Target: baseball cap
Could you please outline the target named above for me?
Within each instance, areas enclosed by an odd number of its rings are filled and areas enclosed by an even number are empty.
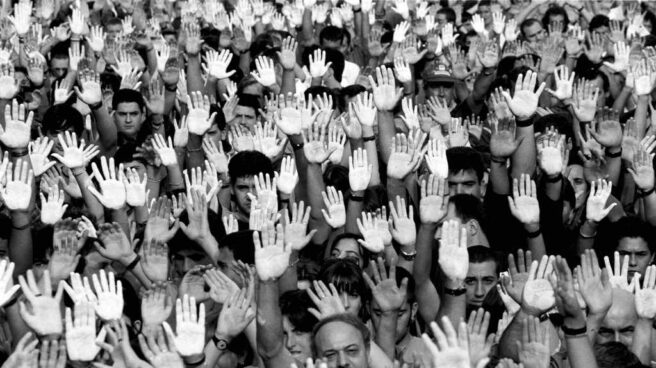
[[[425,70],[422,72],[421,76],[425,83],[455,83],[456,80],[452,76],[450,71],[445,64],[441,64],[433,63],[426,66]]]

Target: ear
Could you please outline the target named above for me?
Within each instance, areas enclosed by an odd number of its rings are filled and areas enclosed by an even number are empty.
[[[413,302],[411,306],[411,310],[410,321],[414,321],[416,318],[416,317],[418,310],[418,304],[417,302]]]
[[[471,238],[477,235],[481,230],[480,225],[477,220],[472,219],[466,222],[465,227],[467,231],[468,237]]]
[[[487,185],[489,181],[489,174],[486,170],[481,181],[480,187],[480,191],[481,197],[485,197],[486,192],[487,188]]]

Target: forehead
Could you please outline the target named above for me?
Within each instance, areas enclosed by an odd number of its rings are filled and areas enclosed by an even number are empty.
[[[487,277],[496,277],[496,263],[493,261],[487,261],[479,263],[469,263],[469,267],[467,277],[478,277],[482,278]]]
[[[238,115],[250,115],[255,116],[255,110],[251,107],[241,105],[237,105],[235,109],[235,113]]]
[[[315,342],[318,350],[322,352],[328,350],[340,350],[352,345],[364,346],[363,335],[354,326],[340,321],[333,321],[335,322],[330,322],[321,327],[319,331],[317,331],[315,338]]]
[[[643,238],[635,237],[625,237],[620,239],[616,250],[622,251],[629,252],[649,252],[648,244]]]
[[[238,177],[235,181],[235,185],[238,186],[249,186],[249,187],[254,185],[254,178],[250,176],[246,176],[242,177]]]
[[[478,182],[478,178],[475,171],[470,169],[468,170],[461,170],[461,171],[457,173],[449,172],[448,179],[449,182],[461,182],[474,181]]]
[[[572,179],[577,178],[583,178],[583,167],[579,165],[573,165],[569,166],[567,177]]]
[[[335,244],[334,249],[337,249],[341,251],[345,251],[346,252],[351,251],[355,252],[359,254],[359,246],[356,240],[355,239],[345,238],[346,239],[341,239]]]
[[[116,111],[118,112],[122,112],[126,113],[131,112],[140,112],[139,105],[135,102],[122,102],[117,105],[117,107]]]

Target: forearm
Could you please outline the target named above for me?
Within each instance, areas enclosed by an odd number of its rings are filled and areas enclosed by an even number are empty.
[[[625,86],[620,92],[613,104],[612,109],[621,113],[625,110],[626,103],[632,92],[631,88]]]
[[[213,262],[214,265],[217,265],[217,261],[219,260],[219,244],[212,234],[208,232],[208,233],[203,235],[200,239],[195,240],[197,244],[201,246],[201,247],[210,258]]]
[[[523,309],[520,309],[511,322],[504,331],[499,341],[498,348],[498,353],[500,358],[509,358],[518,361],[518,350],[517,341],[521,341],[522,337],[523,326],[528,316]]]
[[[380,155],[384,163],[387,163],[391,154],[391,143],[395,133],[393,114],[391,111],[382,111],[378,110],[378,133],[377,142],[380,149]]]
[[[496,67],[491,68],[485,68],[478,76],[475,81],[473,90],[471,95],[472,101],[475,105],[480,106],[484,103],[484,99],[488,94],[490,87],[496,78]]]
[[[388,197],[390,201],[395,201],[395,198],[398,196],[407,201],[405,186],[403,181],[389,177],[388,176],[387,183],[387,191]]]
[[[531,175],[535,172],[536,164],[536,149],[533,124],[532,121],[522,123],[518,120],[516,138],[520,142],[517,149],[512,156],[512,161],[511,176],[514,178],[519,179],[522,173]],[[523,127],[519,125],[528,125]]]
[[[438,313],[438,319],[447,316],[454,326],[458,325],[461,321],[466,319],[466,294],[456,296],[445,293],[442,300],[443,300]],[[464,284],[463,280],[458,280],[446,279],[444,284],[446,289],[456,290],[459,289],[464,288]]]
[[[644,209],[645,219],[651,226],[656,226],[656,192],[652,192],[646,196],[641,198],[642,203]]]
[[[565,336],[568,357],[571,368],[597,368],[597,363],[596,358],[590,341],[584,336]]]
[[[314,32],[312,18],[312,10],[307,8],[304,11],[302,19],[302,32],[301,36],[302,40],[301,39],[302,44],[308,46],[313,44],[314,38]]]
[[[398,311],[383,312],[376,327],[376,331],[375,342],[384,352],[389,359],[393,360],[395,359],[396,343],[396,328],[398,316]]]
[[[280,294],[283,294],[288,291],[298,289],[298,278],[296,268],[295,266],[299,259],[298,251],[292,251],[292,254],[290,256],[290,260],[289,265],[283,274],[278,281],[278,285]]]
[[[190,133],[188,137],[187,151],[186,164],[187,169],[198,167],[204,165],[204,154],[202,150],[202,136]]]
[[[30,211],[10,211],[12,227],[8,246],[9,260],[15,263],[14,277],[23,274],[28,270],[32,268],[33,259],[32,233]]]
[[[580,226],[579,233],[577,243],[577,248],[578,254],[583,254],[586,249],[592,249],[594,244],[597,231],[598,224],[592,221],[587,220]]]
[[[180,189],[185,189],[185,186],[181,169],[179,164],[173,164],[166,167],[167,171],[168,183],[169,191],[179,190]]]
[[[308,164],[307,169],[307,198],[311,209],[310,220],[309,224],[311,229],[318,229],[313,238],[313,244],[323,244],[329,236],[332,229],[331,228],[324,219],[321,211],[323,207],[322,192],[325,191],[325,185],[322,174],[320,165],[316,164]]]
[[[378,153],[376,144],[376,140],[369,139],[366,142],[362,141],[365,150],[367,154],[368,163],[372,166],[372,172],[371,177],[369,183],[369,187],[375,186],[381,183],[379,166],[378,157]],[[362,137],[374,137],[374,132],[372,127],[366,126],[362,126]],[[355,151],[355,146],[351,148]]]
[[[87,186],[91,184],[91,180],[85,169],[81,168],[71,170],[79,187],[87,209],[91,215],[95,218],[98,225],[105,222],[104,215],[104,208],[98,200],[89,190]]]
[[[280,355],[285,348],[282,341],[281,336],[283,336],[282,320],[282,316],[279,305],[279,289],[277,280],[271,281],[260,281],[257,290],[257,315],[256,319],[257,327],[257,341],[258,353],[266,362]]]
[[[99,142],[105,152],[109,151],[116,147],[117,143],[118,133],[116,126],[105,105],[101,105],[97,108],[92,110],[95,119],[99,137]]]
[[[507,169],[506,160],[495,162],[500,158],[494,158],[491,162],[491,167],[489,179],[490,179],[491,189],[495,194],[504,195],[510,195],[510,182]]]
[[[636,124],[636,131],[638,135],[638,140],[640,140],[644,137],[647,127],[647,123],[648,105],[650,102],[650,98],[649,94],[644,96],[638,96],[638,101],[635,112],[634,117]]]
[[[189,55],[187,65],[187,74],[186,72],[187,80],[187,87],[188,93],[199,91],[202,92],[204,83],[202,79],[201,72],[201,64],[199,55]]]
[[[539,223],[535,224],[525,224],[524,228],[526,232],[530,236],[527,236],[527,242],[528,248],[532,253],[533,257],[536,259],[541,259],[543,255],[547,255],[546,248],[543,237],[540,227]],[[537,236],[531,235],[531,234],[539,233]]]
[[[292,68],[291,70],[284,70],[282,76],[281,89],[280,93],[286,95],[290,93],[293,94],[296,92],[295,89],[296,85],[295,78],[295,72]]]
[[[607,180],[611,181],[613,186],[616,187],[619,185],[619,181],[621,172],[621,148],[620,146],[617,147],[607,148],[605,157],[606,163],[605,167],[608,175],[608,179]],[[609,154],[613,155],[618,153],[620,156],[614,157],[610,157]]]
[[[651,342],[652,324],[652,320],[643,318],[639,318],[636,324],[632,341],[631,351],[639,358],[642,364],[649,365],[651,360]]]
[[[353,200],[352,198],[348,200],[346,208],[346,219],[345,230],[347,233],[360,234],[360,231],[357,225],[357,220],[360,216],[363,210],[363,200]],[[352,196],[364,197],[364,191],[360,191],[358,192],[352,192]]]

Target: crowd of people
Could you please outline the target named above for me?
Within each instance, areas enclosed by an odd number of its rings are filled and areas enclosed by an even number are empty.
[[[639,368],[656,365],[656,201],[654,163],[656,132],[656,1],[512,0],[225,0],[19,0],[0,3],[0,192],[0,360],[3,368],[194,368],[198,367],[321,368]]]

